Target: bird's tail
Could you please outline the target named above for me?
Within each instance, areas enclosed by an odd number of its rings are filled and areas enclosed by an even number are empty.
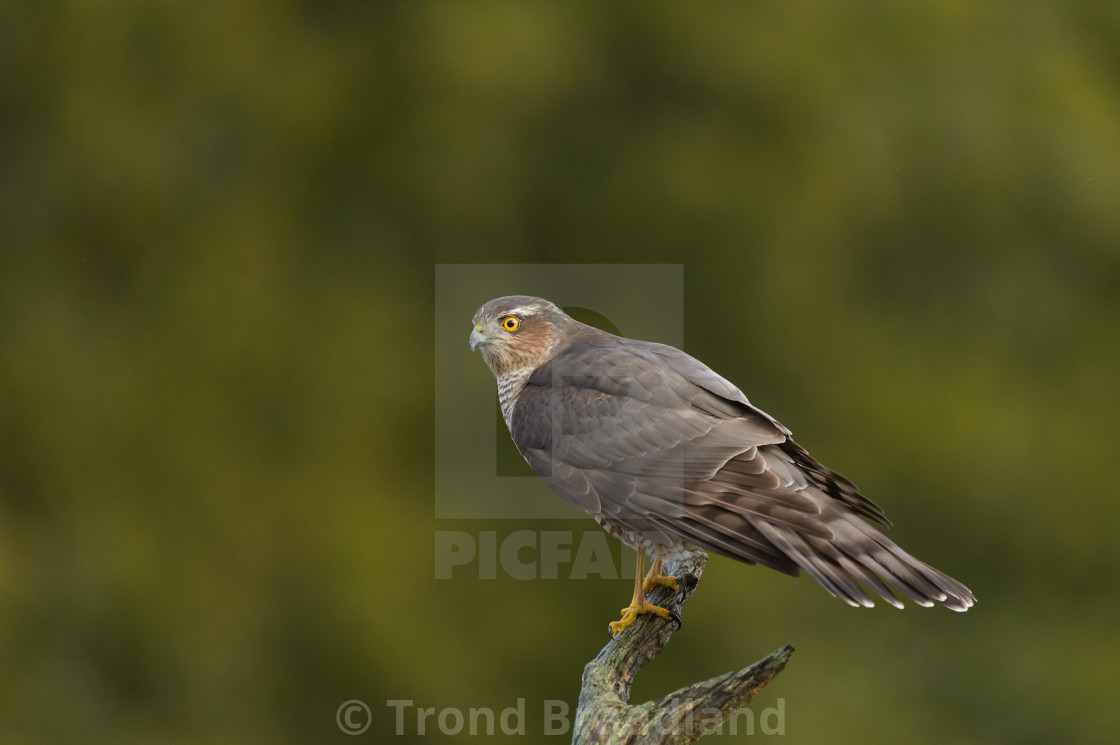
[[[835,509],[825,522],[833,536],[829,539],[819,535],[803,535],[791,527],[759,519],[751,520],[757,530],[830,593],[853,606],[873,607],[874,602],[866,587],[870,588],[887,603],[899,608],[904,606],[895,593],[927,608],[939,603],[955,611],[964,611],[977,602],[972,591],[960,582],[909,554],[876,529],[855,516]]]

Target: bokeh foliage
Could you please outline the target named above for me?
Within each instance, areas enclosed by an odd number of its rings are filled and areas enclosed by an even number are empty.
[[[673,646],[639,678],[636,694],[650,697],[752,660],[789,641],[799,652],[759,705],[786,697],[788,742],[1116,743],[1120,733],[1113,697],[1120,686],[1120,558],[1115,467],[1120,419],[1120,5],[1114,2],[723,3],[87,2],[59,0],[0,4],[0,742],[245,743],[349,741],[333,723],[339,702],[360,697],[373,707],[372,742],[392,731],[387,699],[465,708],[575,698],[581,668],[605,640],[605,624],[629,594],[626,581],[433,580],[434,530],[513,530],[522,526],[432,519],[432,279],[434,263],[683,262],[687,346],[782,420],[816,456],[855,479],[896,521],[896,540],[972,586],[981,602],[973,612],[850,610],[806,581],[714,560]],[[531,528],[595,530],[588,519]],[[463,308],[463,355],[471,312]]]

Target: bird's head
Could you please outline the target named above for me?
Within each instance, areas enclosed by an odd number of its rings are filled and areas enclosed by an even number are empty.
[[[561,338],[561,330],[568,323],[575,323],[554,304],[544,299],[528,296],[506,296],[489,301],[475,313],[469,342],[472,350],[479,349],[489,369],[499,378],[518,370],[535,368],[550,359]]]

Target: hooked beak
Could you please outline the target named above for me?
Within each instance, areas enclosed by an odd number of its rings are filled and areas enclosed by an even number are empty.
[[[469,340],[470,349],[473,351],[479,347],[487,344],[490,342],[490,338],[483,331],[483,324],[479,322],[475,324],[475,325],[470,335]]]

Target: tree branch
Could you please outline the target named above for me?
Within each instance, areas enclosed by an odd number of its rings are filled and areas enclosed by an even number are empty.
[[[602,649],[598,656],[585,666],[574,728],[573,745],[596,743],[619,745],[630,743],[653,743],[663,745],[689,742],[714,729],[753,698],[786,664],[794,648],[787,645],[744,669],[685,686],[657,700],[635,705],[628,704],[632,682],[638,670],[662,651],[677,627],[675,623],[647,614],[641,616]],[[694,556],[676,564],[666,563],[666,570],[677,578],[680,589],[676,591],[660,586],[650,595],[649,601],[678,613],[695,591],[707,560],[706,554],[698,551]]]

